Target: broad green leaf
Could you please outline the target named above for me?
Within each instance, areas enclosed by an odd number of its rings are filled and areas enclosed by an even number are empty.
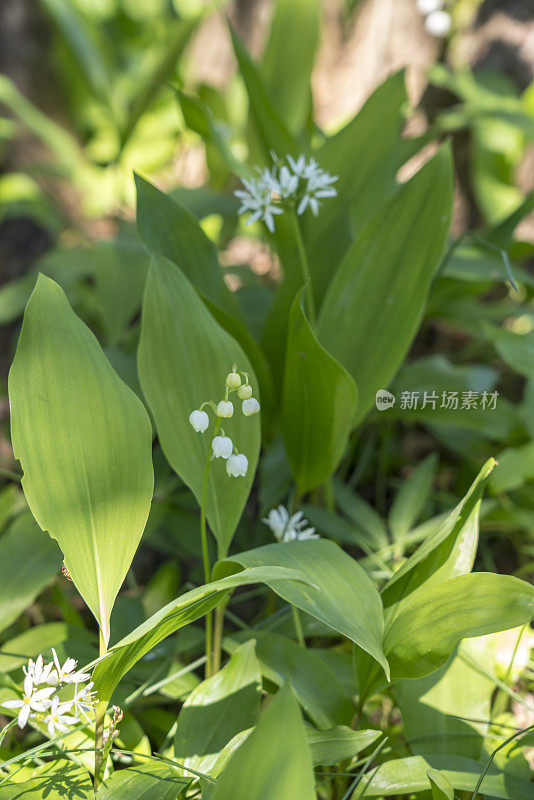
[[[191,692],[180,711],[174,743],[174,758],[186,768],[190,768],[209,775],[218,755],[234,736],[255,725],[259,713],[261,696],[261,675],[252,640],[237,648],[226,665],[215,675],[201,683]]]
[[[491,663],[492,643],[485,637],[463,640],[459,649],[460,653],[454,653],[446,664],[428,676],[416,679],[400,681],[395,690],[396,699],[402,716],[406,738],[410,743],[411,753],[420,755],[443,754],[459,755],[477,759],[482,758],[484,737],[489,725],[481,721],[491,719],[491,700],[495,685],[494,681],[485,676],[460,654],[466,653],[482,663]]]
[[[399,72],[385,81],[373,94],[354,118],[340,131],[329,139],[314,155],[320,166],[339,178],[335,185],[338,195],[325,201],[318,216],[308,215],[301,216],[304,232],[304,237],[312,278],[313,294],[318,307],[340,262],[357,233],[367,224],[395,190],[395,175],[398,167],[397,150],[403,120],[402,107],[406,99],[403,74]],[[282,380],[286,345],[286,332],[290,310],[296,294],[302,285],[300,262],[291,227],[284,224],[284,217],[277,217],[275,239],[285,278],[277,292],[263,332],[262,341],[276,380]],[[350,218],[351,205],[357,218],[357,226]]]
[[[307,726],[307,741],[310,746],[314,765],[333,765],[353,757],[373,743],[382,735],[382,731],[368,730],[356,731],[349,727],[341,725],[320,732]]]
[[[96,794],[96,800],[150,800],[177,800],[184,796],[186,790],[190,783],[190,779],[182,777],[178,774],[178,769],[167,762],[164,763],[156,759],[148,760],[142,759],[140,763],[122,770],[115,771],[99,788]]]
[[[215,245],[206,235],[194,215],[186,208],[140,177],[136,175],[137,199],[137,225],[141,239],[152,253],[161,255],[176,264],[196,289],[217,321],[241,346],[249,358],[260,383],[264,404],[268,410],[272,405],[272,380],[264,354],[242,321],[242,312],[236,297],[226,286]]]
[[[442,773],[434,769],[430,768],[426,771],[431,785],[432,795],[432,800],[454,800],[454,789],[449,780]]]
[[[109,621],[113,603],[130,565],[147,520],[153,489],[153,474],[151,457],[152,429],[146,410],[138,398],[118,377],[103,354],[93,334],[73,312],[61,288],[41,274],[26,309],[17,351],[9,376],[9,392],[12,416],[12,439],[15,456],[20,461],[24,474],[22,483],[29,506],[41,528],[57,540],[64,554],[66,566],[76,586],[98,621],[105,641],[109,640]]]
[[[501,396],[497,396],[496,408],[490,407],[490,397],[498,378],[498,373],[490,367],[474,364],[468,365],[454,365],[441,354],[422,358],[403,366],[390,389],[397,399],[394,407],[382,412],[383,419],[401,420],[406,424],[420,423],[434,431],[441,432],[446,444],[453,428],[474,432],[485,438],[499,441],[507,438],[518,424],[517,411],[511,403]],[[417,393],[418,400],[416,408],[402,408],[402,392]],[[464,399],[469,396],[468,392],[475,392],[472,396],[477,402],[477,407],[464,406]],[[454,403],[447,405],[448,399],[456,393],[457,408]],[[480,404],[486,392],[486,409]],[[425,390],[427,394],[427,402],[425,403]]]
[[[119,240],[99,242],[93,249],[95,276],[95,295],[101,311],[102,321],[108,344],[113,347],[121,340],[133,316],[139,312],[149,264],[149,256],[146,251],[137,241]]]
[[[296,143],[274,108],[258,70],[238,35],[230,28],[232,42],[240,73],[244,81],[249,100],[250,116],[254,129],[262,144],[265,163],[270,161],[270,151],[274,150],[279,157],[296,153]]]
[[[26,512],[18,516],[0,539],[0,632],[12,623],[28,607],[59,571],[61,564],[61,554],[55,543],[43,534],[30,513]]]
[[[486,483],[496,463],[494,459],[490,459],[482,468],[466,495],[431,536],[424,541],[387,583],[382,591],[382,600],[386,609],[393,609],[386,615],[390,618],[399,611],[400,604],[420,588],[425,589],[430,586],[471,571],[475,556],[478,542],[478,517],[480,500]]]
[[[426,791],[432,788],[428,773],[429,768],[439,770],[444,778],[457,790],[473,792],[485,763],[457,756],[430,756],[426,758],[415,756],[399,759],[392,759],[371,770],[364,778],[358,790],[351,798],[394,796]],[[480,788],[481,795],[502,800],[532,800],[532,783],[503,772],[492,765],[485,777]]]
[[[349,723],[354,715],[354,706],[344,686],[330,667],[311,649],[303,649],[297,642],[278,634],[260,630],[251,630],[234,634],[224,640],[224,647],[233,653],[237,643],[253,639],[256,643],[256,653],[262,673],[267,679],[280,687],[288,682],[298,702],[317,726],[321,728],[328,728],[339,723]]]
[[[305,493],[314,489],[326,480],[336,468],[344,452],[356,409],[357,391],[354,382],[348,372],[319,344],[305,315],[303,304],[304,296],[302,291],[293,302],[289,325],[281,417],[281,424],[288,456],[299,491]]]
[[[452,180],[450,150],[444,146],[408,183],[404,184],[384,210],[377,215],[348,251],[329,286],[320,314],[318,329],[318,340],[349,370],[359,389],[359,402],[355,422],[360,422],[373,403],[376,391],[387,386],[398,369],[415,335],[423,314],[429,288],[442,256],[450,223],[452,200]]]
[[[8,782],[0,784],[0,800],[53,800],[93,800],[94,792],[91,777],[84,767],[67,760],[58,758],[35,768],[32,772],[32,777],[21,782]]]
[[[81,13],[77,5],[65,0],[41,0],[42,5],[62,35],[80,69],[80,73],[97,99],[104,102],[111,109],[113,105],[111,98],[113,87],[111,56],[113,52],[111,44],[101,33],[101,29],[92,23],[88,17]]]
[[[497,467],[491,479],[491,488],[495,493],[507,492],[521,487],[526,482],[534,479],[534,442],[531,441],[523,446],[508,448],[499,454],[497,461]]]
[[[139,175],[135,175],[137,195],[137,225],[140,237],[148,249],[153,253],[163,256],[176,264],[193,284],[211,302],[235,316],[240,314],[239,306],[235,297],[226,286],[214,243],[206,235],[193,214]]]
[[[392,536],[395,541],[402,541],[411,529],[421,514],[428,499],[431,491],[436,469],[437,456],[433,453],[420,462],[409,477],[405,480],[395,497],[390,510],[388,521]]]
[[[382,650],[383,615],[380,597],[375,586],[357,562],[332,542],[320,539],[271,544],[232,556],[228,560],[220,562],[215,566],[214,576],[219,577],[234,569],[236,563],[244,567],[283,567],[300,571],[309,583],[304,589],[294,584],[279,583],[273,589],[286,600],[345,636],[367,652],[388,672],[388,665]]]
[[[217,779],[217,783],[212,796],[214,800],[270,800],[316,800],[314,776],[310,749],[307,743],[305,727],[296,701],[287,685],[278,694],[272,703],[260,718],[258,724],[246,740],[236,751]]]
[[[4,642],[0,650],[0,673],[8,673],[20,668],[27,662],[30,657],[35,659],[38,655],[48,653],[53,646],[60,654],[65,649],[71,657],[83,660],[92,646],[92,640],[97,638],[93,633],[78,626],[68,625],[64,622],[51,622],[33,627]]]
[[[328,138],[315,156],[323,169],[339,177],[335,185],[337,197],[325,200],[318,217],[304,217],[305,234],[316,299],[322,300],[333,273],[356,235],[360,233],[396,190],[396,173],[398,168],[401,131],[404,123],[404,106],[407,100],[404,73],[399,71],[386,79],[371,95],[353,119],[334,135]]]
[[[235,587],[253,583],[267,583],[275,592],[287,580],[305,581],[306,579],[300,571],[274,567],[237,571],[227,577],[194,589],[182,595],[163,608],[111,648],[103,659],[99,661],[94,670],[93,676],[99,699],[103,705],[107,705],[115,688],[121,679],[143,656],[164,639],[182,627],[200,618],[217,606]]]
[[[266,89],[287,128],[297,139],[302,132],[310,116],[312,102],[310,80],[319,35],[320,7],[318,0],[277,0],[269,38],[263,57],[260,70]],[[292,46],[288,47],[288,31],[299,31],[292,39]]]
[[[530,379],[534,379],[534,332],[523,334],[518,334],[490,324],[486,322],[483,326],[483,331],[485,335],[492,343],[500,356],[512,369]]]
[[[417,592],[404,603],[402,609],[385,634],[384,649],[394,678],[414,678],[428,675],[445,663],[457,644],[463,639],[510,629],[530,622],[534,615],[534,586],[511,576],[488,573],[474,573],[455,577]]]
[[[235,362],[239,370],[248,372],[256,397],[258,388],[252,366],[241,348],[215,321],[179,268],[157,256],[152,263],[147,281],[143,306],[142,324],[138,355],[139,375],[142,388],[154,417],[161,446],[171,466],[192,490],[200,505],[206,461],[209,455],[210,433],[197,433],[189,422],[189,414],[211,398],[215,403],[224,398],[225,378]],[[211,465],[207,494],[207,518],[218,543],[220,552],[226,553],[248,497],[252,485],[260,447],[260,414],[247,418],[241,413],[240,400],[232,394],[235,410],[232,419],[224,419],[224,431],[249,461],[247,476],[238,478],[228,477],[223,459],[216,459]],[[210,409],[212,426],[215,417]]]

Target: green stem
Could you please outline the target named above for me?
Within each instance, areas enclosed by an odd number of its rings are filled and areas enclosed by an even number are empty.
[[[298,642],[301,647],[305,649],[306,647],[305,639],[301,620],[299,610],[298,608],[292,605],[291,607],[296,636]]]
[[[8,723],[4,727],[0,732],[0,745],[1,745],[5,736],[8,732],[10,729],[14,728],[17,723],[17,718],[15,718]]]
[[[201,512],[200,521],[202,554],[205,585],[211,581],[211,569],[209,557],[207,534],[206,512],[207,496],[211,463],[211,459],[212,443],[219,429],[221,422],[221,418],[217,417],[215,425],[210,438],[207,457],[204,472],[201,499]],[[205,678],[211,677],[212,672],[213,646],[213,621],[212,612],[206,613],[206,661]]]
[[[305,299],[306,297],[306,308],[310,324],[315,328],[316,317],[312,283],[309,263],[298,217],[293,208],[290,215],[292,219],[296,243],[300,261],[303,279],[306,286]]]
[[[105,769],[105,765],[103,757],[104,739],[104,729],[105,717],[108,705],[106,701],[97,702],[95,725],[95,762],[94,785],[95,793],[98,788]],[[100,629],[99,642],[99,657],[104,656],[107,651],[107,645]]]

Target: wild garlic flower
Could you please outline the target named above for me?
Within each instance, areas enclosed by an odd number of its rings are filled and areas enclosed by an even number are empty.
[[[52,649],[53,661],[45,665],[41,654],[34,662],[31,658],[23,669],[25,675],[21,699],[3,701],[2,705],[9,709],[19,709],[17,721],[20,728],[24,728],[30,719],[43,723],[47,726],[50,736],[55,736],[57,731],[64,733],[73,725],[80,722],[80,712],[89,721],[88,713],[96,703],[95,692],[91,691],[93,682],[79,688],[79,684],[86,684],[90,679],[91,675],[76,670],[77,662],[69,657],[62,666],[54,649]],[[68,691],[65,687],[75,683],[73,698],[61,697],[59,692]]]
[[[58,731],[62,733],[67,733],[70,726],[74,725],[79,721],[77,717],[68,714],[73,705],[72,701],[68,701],[61,703],[57,695],[52,698],[52,702],[48,714],[44,717],[44,722],[47,726],[49,734],[53,739]]]
[[[24,728],[31,716],[36,716],[32,712],[44,713],[51,704],[50,697],[54,692],[54,688],[35,689],[31,676],[27,673],[24,682],[22,698],[15,700],[7,700],[1,704],[8,709],[20,709],[18,715],[18,725],[20,729]]]
[[[234,390],[242,401],[242,414],[247,417],[260,412],[260,404],[257,399],[253,397],[253,390],[249,382],[248,373],[238,370],[237,365],[234,364],[231,371],[226,376],[224,386],[224,396],[217,404],[212,400],[208,400],[202,403],[199,408],[191,412],[189,416],[189,421],[195,431],[203,433],[209,426],[209,415],[203,408],[210,408],[214,413],[216,418],[210,445],[210,458],[215,459],[221,458],[226,461],[226,473],[232,477],[241,477],[246,475],[248,468],[248,460],[245,454],[240,453],[233,441],[220,427],[222,419],[231,419],[234,414],[234,406],[229,397]]]
[[[294,208],[297,214],[302,215],[309,207],[314,215],[318,214],[322,200],[338,195],[333,185],[339,177],[331,175],[321,168],[314,158],[307,160],[303,153],[296,159],[289,155],[285,156],[285,162],[277,158],[276,154],[271,153],[274,162],[271,169],[257,170],[259,177],[243,180],[244,190],[239,190],[234,193],[242,202],[237,214],[252,212],[246,225],[262,219],[270,231],[274,233],[274,216],[279,215],[289,208]]]
[[[309,523],[303,516],[303,512],[299,511],[291,516],[284,505],[279,505],[277,509],[272,509],[269,513],[267,517],[261,520],[268,525],[277,540],[281,542],[296,541],[301,541],[320,538],[313,527],[304,528]]]
[[[272,198],[273,191],[270,187],[269,183],[263,174],[259,179],[242,180],[245,190],[238,190],[234,192],[235,196],[241,201],[241,206],[238,211],[238,215],[248,212],[253,212],[247,221],[247,225],[262,219],[270,231],[274,233],[274,216],[284,213],[282,209],[277,205]]]

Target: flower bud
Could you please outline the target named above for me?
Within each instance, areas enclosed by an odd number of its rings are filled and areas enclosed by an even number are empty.
[[[248,468],[248,460],[244,454],[237,454],[235,455],[231,455],[226,462],[226,470],[228,475],[235,477],[245,476]]]
[[[252,397],[252,387],[248,384],[244,384],[239,387],[237,394],[241,400],[246,400]]]
[[[217,406],[217,416],[224,418],[232,418],[234,409],[233,404],[229,401],[221,400]]]
[[[228,459],[231,455],[233,451],[233,445],[232,441],[229,437],[223,436],[217,436],[213,439],[212,446],[213,453],[216,458],[222,457],[224,459]]]
[[[260,411],[260,404],[255,398],[251,397],[251,398],[243,400],[242,407],[242,411],[245,416],[250,416],[255,414]]]
[[[241,378],[239,374],[235,372],[230,372],[226,377],[226,387],[231,390],[238,389],[241,385]]]
[[[209,419],[208,415],[205,411],[199,410],[194,410],[189,416],[189,421],[195,431],[200,432],[204,432],[208,427],[209,423]]]

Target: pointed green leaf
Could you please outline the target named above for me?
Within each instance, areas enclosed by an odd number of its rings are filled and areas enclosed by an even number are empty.
[[[314,489],[326,480],[336,468],[343,454],[351,428],[356,407],[357,391],[354,382],[348,372],[317,341],[304,312],[302,290],[294,301],[290,317],[283,393],[281,425],[288,456],[297,485],[302,494]]]
[[[382,731],[372,730],[363,730],[355,731],[347,726],[341,725],[322,731],[307,727],[307,740],[311,748],[314,765],[333,765],[345,760],[352,758],[378,739],[382,735]]]
[[[425,589],[448,579],[471,571],[475,557],[478,540],[478,519],[480,500],[486,483],[496,463],[494,459],[490,459],[483,467],[465,496],[432,535],[428,537],[406,561],[386,584],[382,591],[382,598],[389,619],[398,612],[401,602],[421,587]]]
[[[373,220],[348,251],[329,286],[321,311],[318,327],[318,340],[349,370],[359,389],[359,403],[355,422],[360,421],[373,404],[377,390],[386,388],[398,369],[414,337],[423,315],[429,288],[442,256],[450,223],[452,204],[452,170],[449,147],[445,147],[408,182],[404,184],[387,206]]]
[[[246,740],[236,751],[218,778],[211,800],[296,800],[316,800],[311,752],[306,740],[306,733],[299,709],[290,689],[287,685],[278,695],[261,717],[259,723]]]
[[[224,647],[231,652],[235,651],[237,643],[253,639],[256,644],[256,653],[262,673],[268,680],[279,686],[289,683],[298,702],[317,726],[323,728],[328,728],[338,723],[349,723],[354,714],[354,707],[344,685],[334,672],[312,648],[304,650],[297,642],[279,634],[261,630],[247,630],[225,638]]]
[[[140,763],[122,770],[115,771],[99,788],[96,794],[96,800],[151,800],[177,800],[184,796],[186,790],[190,783],[190,779],[179,776],[178,770],[169,763],[159,762],[155,759],[146,761],[142,759]],[[72,795],[73,800],[75,800],[76,795]]]
[[[297,137],[302,133],[310,115],[312,102],[310,83],[312,69],[319,37],[320,5],[319,0],[277,0],[269,38],[263,57],[260,70],[267,90],[281,118],[291,133]],[[293,37],[291,47],[287,47],[288,31],[298,30],[298,36]]]
[[[230,28],[233,46],[240,73],[244,81],[249,100],[251,119],[263,146],[265,160],[270,161],[269,151],[273,150],[281,157],[287,154],[294,154],[296,150],[296,143],[274,108],[266,90],[258,69],[254,63],[238,35]]]
[[[393,678],[414,678],[428,675],[445,663],[457,644],[463,639],[506,630],[529,623],[534,616],[534,586],[511,576],[488,573],[473,573],[452,578],[439,584],[417,592],[406,600],[384,637],[384,650],[389,660]]]
[[[146,246],[152,253],[161,255],[175,263],[192,283],[211,301],[231,314],[239,316],[239,306],[235,297],[226,286],[214,243],[208,238],[192,213],[140,176],[135,174],[137,197],[137,225],[140,237]]]
[[[109,640],[109,620],[113,603],[134,555],[148,516],[153,491],[152,432],[148,414],[139,399],[118,377],[103,354],[95,336],[73,312],[61,287],[41,274],[26,309],[17,351],[9,376],[13,448],[24,472],[22,483],[28,503],[41,528],[58,541],[72,579],[98,621],[105,640]]]
[[[178,762],[199,772],[210,774],[218,755],[235,735],[254,726],[258,718],[261,696],[261,676],[252,640],[237,648],[226,665],[215,675],[198,685],[187,698],[179,714],[174,745],[174,757]]]
[[[244,567],[275,566],[298,570],[310,584],[303,586],[283,582],[279,585],[271,584],[275,591],[286,600],[319,620],[353,641],[372,656],[388,673],[388,665],[382,650],[383,615],[380,597],[374,584],[357,562],[331,541],[319,539],[315,540],[287,542],[268,545],[235,555],[215,565],[214,576],[219,577],[235,569],[236,563]]]
[[[437,770],[430,768],[427,771],[427,775],[431,785],[432,795],[432,800],[454,800],[454,789],[447,777]]]
[[[61,554],[56,544],[43,534],[30,513],[26,512],[18,516],[0,539],[0,632],[12,623],[33,601],[58,572],[61,566]]]
[[[275,567],[237,571],[227,577],[196,588],[178,597],[147,620],[109,650],[104,659],[100,660],[93,673],[93,678],[99,699],[104,706],[108,703],[115,688],[121,679],[143,656],[164,639],[182,627],[203,616],[214,608],[237,586],[263,582],[275,590],[286,581],[306,581],[301,571]]]
[[[171,466],[192,490],[200,505],[205,467],[210,445],[210,434],[196,432],[189,422],[189,414],[210,399],[217,403],[224,397],[226,376],[236,362],[239,370],[248,372],[254,392],[259,400],[257,383],[252,366],[240,346],[213,318],[181,271],[165,259],[156,256],[150,269],[144,297],[141,334],[138,354],[139,376],[143,392],[153,413],[161,446]],[[227,476],[224,459],[217,459],[211,464],[207,495],[207,517],[222,553],[226,553],[248,497],[254,476],[260,447],[260,414],[246,418],[241,412],[241,403],[236,395],[231,395],[235,408],[233,418],[223,420],[225,434],[230,437],[238,450],[248,458],[249,465],[246,477],[235,478]],[[215,417],[210,409],[212,426]]]

